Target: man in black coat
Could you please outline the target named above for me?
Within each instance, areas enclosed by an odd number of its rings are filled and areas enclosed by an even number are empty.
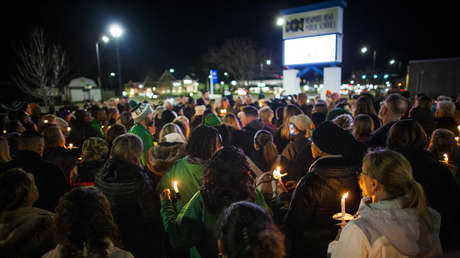
[[[257,108],[250,106],[245,106],[242,111],[244,115],[243,119],[241,119],[242,125],[244,127],[240,130],[234,130],[232,137],[232,145],[233,145],[242,149],[246,155],[251,156],[255,150],[254,147],[254,136],[258,130],[264,129],[270,131],[269,127],[265,127],[264,123],[259,119],[258,112]]]
[[[284,220],[285,231],[288,241],[288,257],[326,257],[328,244],[336,237],[339,228],[336,224],[340,221],[333,220],[333,214],[341,212],[341,196],[348,191],[349,196],[346,200],[346,212],[353,215],[358,209],[361,197],[361,191],[358,184],[358,175],[361,165],[361,161],[366,149],[364,145],[356,141],[350,133],[337,126],[330,121],[325,121],[316,128],[312,137],[313,142],[312,147],[313,158],[316,158],[306,175],[301,178],[293,194],[289,208]]]
[[[10,168],[21,168],[34,175],[36,185],[39,191],[39,198],[34,206],[45,210],[54,211],[58,203],[59,198],[70,189],[69,183],[61,170],[57,166],[43,160],[42,158],[44,147],[44,140],[42,136],[37,133],[31,132],[26,132],[20,136],[19,149],[15,159],[7,163],[4,171]]]

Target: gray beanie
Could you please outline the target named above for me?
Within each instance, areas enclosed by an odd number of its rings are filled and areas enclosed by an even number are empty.
[[[150,104],[146,103],[138,103],[134,100],[130,100],[129,103],[129,105],[131,109],[131,115],[135,123],[138,123],[144,120],[149,114],[153,114],[153,109]]]

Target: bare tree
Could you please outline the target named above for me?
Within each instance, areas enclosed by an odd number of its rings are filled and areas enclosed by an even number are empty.
[[[208,67],[216,68],[220,71],[227,72],[232,76],[232,78],[243,83],[258,78],[256,77],[262,78],[273,77],[274,74],[278,74],[281,70],[281,68],[273,63],[267,65],[266,63],[268,59],[272,59],[272,50],[257,47],[255,43],[249,40],[239,39],[226,40],[223,45],[219,48],[209,50],[205,58]]]
[[[47,108],[55,92],[55,91],[61,87],[64,76],[67,74],[68,70],[66,55],[62,47],[46,41],[44,33],[42,29],[37,29],[32,33],[30,43],[21,47],[17,50],[18,60],[16,66],[17,70],[17,74],[14,75],[13,80],[20,89],[25,93],[42,100]]]

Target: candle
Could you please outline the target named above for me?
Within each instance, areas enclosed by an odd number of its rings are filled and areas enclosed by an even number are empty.
[[[455,137],[455,139],[458,146],[459,144],[460,138],[459,137]]]
[[[343,195],[341,199],[341,210],[342,216],[345,216],[346,212],[345,205],[345,201],[348,196],[348,192],[347,192],[344,194]]]
[[[173,181],[173,188],[176,194],[179,193],[178,184],[178,182],[177,181]]]
[[[45,119],[44,122],[45,124],[48,123],[48,120]]]
[[[448,154],[446,153],[444,153],[443,156],[444,158],[442,162],[446,164],[450,163],[449,162],[448,158]]]
[[[277,180],[282,184],[282,180],[281,179],[282,177],[287,175],[287,173],[281,174],[280,172],[280,168],[278,165],[277,167],[273,172],[273,178]]]
[[[70,132],[71,131],[71,127],[67,127],[67,132]]]
[[[73,148],[73,144],[71,143],[69,143],[69,148],[72,149]]]
[[[457,128],[459,132],[460,134],[460,126],[459,124]]]
[[[5,130],[3,130],[3,134],[6,134],[8,132]]]

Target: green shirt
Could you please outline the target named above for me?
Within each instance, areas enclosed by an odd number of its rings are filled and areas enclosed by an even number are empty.
[[[192,197],[199,189],[202,184],[202,180],[205,168],[205,165],[201,164],[194,164],[189,162],[185,156],[184,158],[177,160],[166,172],[161,179],[158,186],[158,191],[161,193],[163,190],[168,188],[172,193],[173,189],[173,181],[177,181],[180,195],[180,199],[177,201],[175,206],[177,211],[180,211],[182,208]]]
[[[217,240],[215,236],[217,221],[221,212],[211,212],[206,209],[205,203],[200,191],[198,191],[183,208],[178,215],[171,202],[166,200],[161,200],[161,211],[163,226],[168,234],[169,240],[173,248],[190,248],[190,257],[201,257],[216,256],[218,252],[217,245]],[[263,196],[257,189],[256,191],[256,198],[254,202],[265,209],[271,214],[272,213]],[[201,252],[200,254],[195,246],[199,248]]]
[[[136,135],[141,138],[142,141],[144,146],[144,151],[142,155],[141,160],[143,165],[146,166],[145,157],[145,156],[147,152],[153,145],[153,140],[152,136],[148,130],[143,126],[139,124],[136,123],[128,132]]]

